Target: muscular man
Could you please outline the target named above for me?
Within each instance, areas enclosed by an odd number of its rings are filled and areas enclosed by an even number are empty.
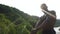
[[[43,29],[42,34],[56,34],[53,28],[54,28],[54,26],[56,19],[56,15],[55,11],[49,11],[47,8],[46,4],[42,4],[41,7],[43,13],[44,11],[44,15],[40,18],[40,21],[38,21],[34,29],[32,30],[34,31],[30,34],[36,34],[39,29],[42,29],[42,31]]]

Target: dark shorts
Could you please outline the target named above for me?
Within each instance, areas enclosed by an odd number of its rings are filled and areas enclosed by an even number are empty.
[[[43,33],[41,34],[55,34],[57,33],[53,30],[45,30],[41,32]]]

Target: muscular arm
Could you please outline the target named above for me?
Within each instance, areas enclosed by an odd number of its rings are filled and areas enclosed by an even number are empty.
[[[41,25],[39,24],[43,24],[41,23],[46,19],[46,15],[47,15],[43,10],[44,15],[40,17],[40,18],[37,22],[35,26],[35,28],[39,27]]]
[[[46,19],[46,15],[44,15],[41,17],[40,18],[37,22],[35,26],[35,28],[39,27],[40,24]]]
[[[48,19],[47,17],[39,27],[37,27],[37,29],[41,29],[45,27],[47,27],[45,26],[49,23],[47,23]]]

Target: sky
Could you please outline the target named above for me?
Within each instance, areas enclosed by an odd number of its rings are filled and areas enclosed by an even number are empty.
[[[59,5],[60,1],[60,0],[0,0],[0,4],[8,5],[9,6],[14,7],[30,15],[33,15],[41,17],[43,14],[43,12],[42,12],[40,7],[42,3],[45,3],[48,7],[49,10],[54,10],[56,12],[57,18],[58,19],[60,19],[60,3]]]

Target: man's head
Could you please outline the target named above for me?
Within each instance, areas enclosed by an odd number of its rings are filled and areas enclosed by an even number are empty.
[[[45,10],[49,10],[46,8],[48,8],[46,4],[42,4],[41,7],[41,9]]]

